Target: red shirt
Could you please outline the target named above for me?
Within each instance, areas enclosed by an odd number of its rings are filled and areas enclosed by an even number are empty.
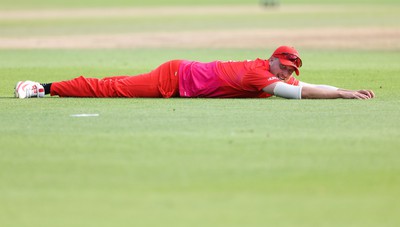
[[[207,63],[203,63],[194,61],[183,61],[180,66],[179,73],[179,91],[181,97],[207,97],[230,98],[263,98],[273,96],[262,91],[263,88],[273,83],[281,81],[279,79],[269,72],[269,64],[268,60],[257,59],[250,61],[228,61],[224,62],[220,61],[215,61]],[[291,77],[286,83],[294,85],[298,85],[298,82],[295,78]]]

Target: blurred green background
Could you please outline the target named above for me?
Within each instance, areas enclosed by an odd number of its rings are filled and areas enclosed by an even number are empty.
[[[153,1],[131,0],[116,0],[112,1],[108,0],[2,0],[0,3],[0,9],[11,8],[46,8],[69,7],[73,8],[84,7],[110,7],[125,6],[123,7],[132,6],[160,6],[183,5],[218,5],[241,4],[260,4],[260,3],[268,0],[200,0],[193,1],[179,0],[157,0]],[[337,1],[330,0],[280,0],[279,4],[344,4],[342,3],[351,4],[366,4],[364,3],[373,4],[398,3],[400,2],[397,0],[335,0]],[[276,0],[270,0],[276,2]]]

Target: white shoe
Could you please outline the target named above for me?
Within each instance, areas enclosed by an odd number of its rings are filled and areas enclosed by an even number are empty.
[[[16,98],[24,99],[25,98],[31,98],[35,97],[40,98],[45,96],[45,93],[44,88],[40,83],[31,81],[20,81],[16,84],[14,94]]]

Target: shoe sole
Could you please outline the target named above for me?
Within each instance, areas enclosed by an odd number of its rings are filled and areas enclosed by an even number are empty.
[[[14,91],[14,96],[17,98],[23,99],[26,98],[26,94],[27,93],[23,92],[20,94],[18,91],[20,87],[24,82],[25,81],[19,81],[16,85]]]
[[[17,89],[19,86],[21,82],[22,84],[22,81],[21,81],[17,82],[17,83],[14,88],[14,96],[15,98],[19,98],[19,95]]]

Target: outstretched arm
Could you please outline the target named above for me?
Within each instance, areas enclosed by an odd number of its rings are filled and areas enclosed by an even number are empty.
[[[339,89],[335,90],[319,88],[317,87],[311,87],[306,86],[302,87],[301,97],[304,99],[333,99],[337,98],[350,99],[370,99],[375,97],[374,93],[370,90],[356,90],[358,91]]]
[[[329,85],[318,85],[307,83],[300,81],[299,82],[299,86],[302,86],[304,91],[304,87],[310,87],[318,88],[326,90],[329,90],[338,91],[340,96],[342,96],[339,98],[347,98],[364,99],[368,99],[376,97],[372,90],[351,90],[339,88]],[[312,91],[308,91],[310,93],[305,95],[307,96],[308,95],[309,96]],[[307,88],[305,89],[308,90]]]
[[[278,82],[267,86],[263,89],[264,92],[275,95],[281,97],[291,99],[336,99],[340,98],[347,99],[368,99],[376,97],[375,96],[372,90],[359,90],[355,91],[336,88],[329,86],[331,88],[323,88],[316,86],[309,86],[305,85],[301,86],[296,86],[290,85],[282,82]]]

